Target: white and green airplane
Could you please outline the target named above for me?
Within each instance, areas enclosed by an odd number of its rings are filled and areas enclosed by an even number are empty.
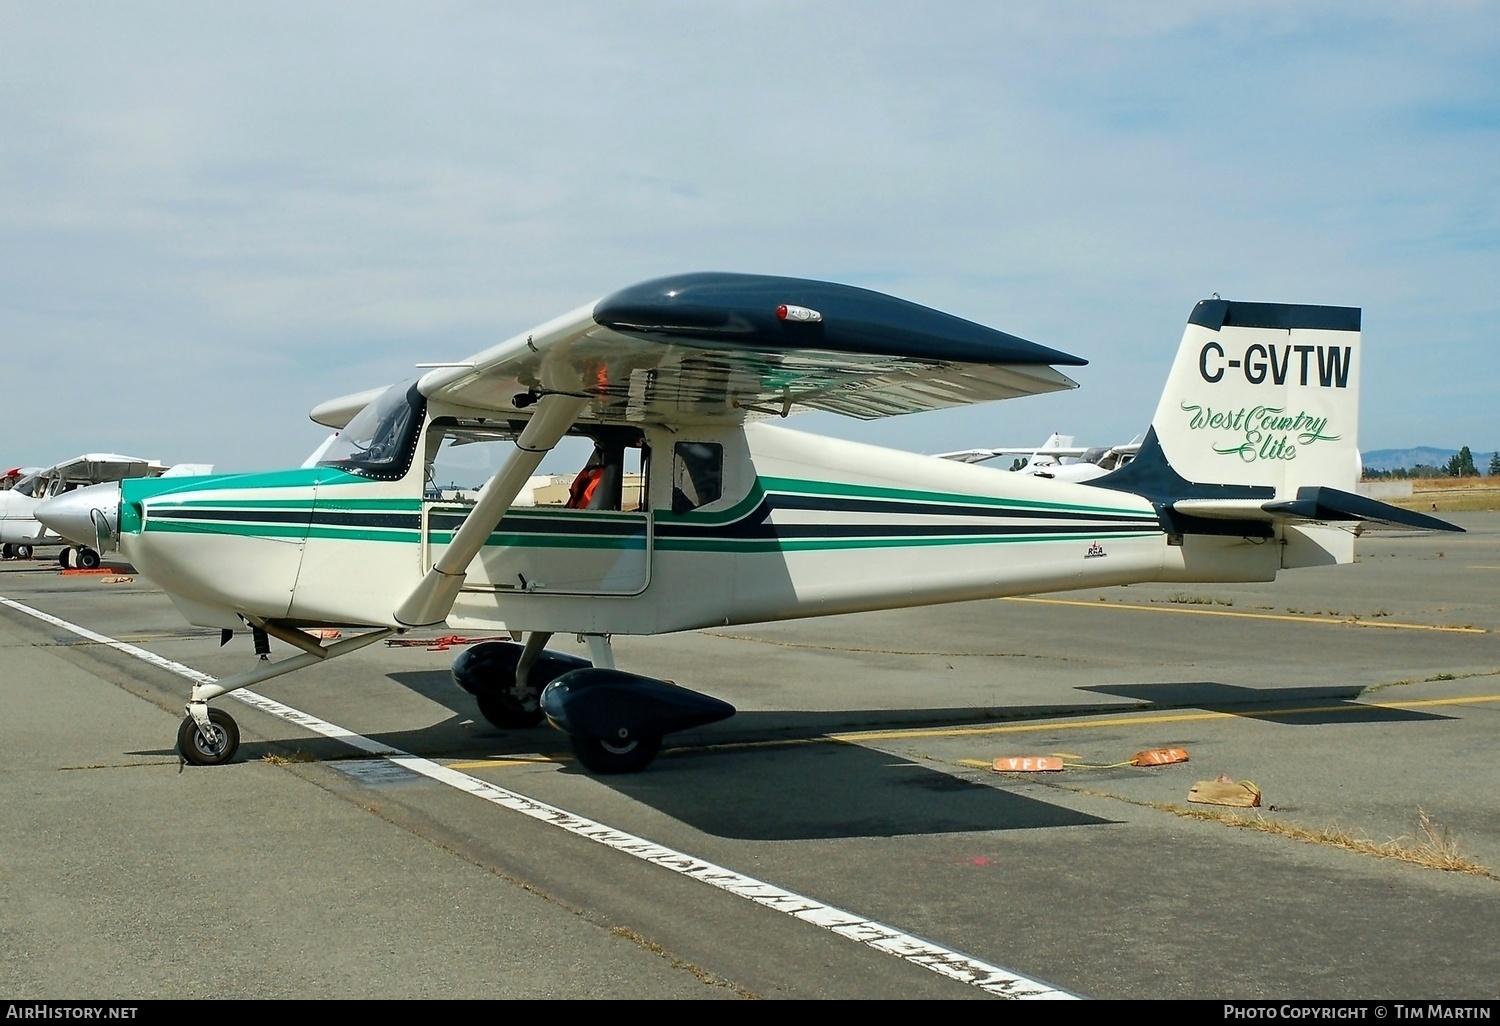
[[[116,547],[197,626],[263,631],[302,651],[230,679],[194,686],[177,742],[185,760],[222,764],[236,753],[239,728],[211,699],[419,627],[509,631],[516,642],[487,642],[458,657],[453,674],[493,725],[512,730],[547,722],[567,733],[580,762],[596,773],[644,769],[666,735],[733,715],[732,706],[685,687],[616,669],[610,638],[1127,583],[1271,581],[1281,569],[1350,562],[1364,524],[1451,531],[1458,527],[1356,495],[1360,310],[1205,299],[1194,307],[1149,432],[1131,463],[1083,485],[791,431],[770,422],[803,409],[871,419],[1077,387],[1058,369],[1086,361],[956,317],[861,288],[793,278],[697,272],[632,285],[459,362],[430,366],[415,380],[321,404],[311,417],[341,433],[314,465],[275,473],[123,482],[115,517],[89,495],[62,496],[37,513],[60,533],[93,532],[102,550]],[[521,506],[514,502],[545,455],[570,435],[591,439],[595,451],[567,506]],[[493,469],[473,502],[433,499],[433,468],[448,460],[478,467],[485,451]],[[545,648],[555,632],[584,636],[589,660]],[[641,486],[621,489],[629,461]],[[347,636],[324,642],[329,626]]]

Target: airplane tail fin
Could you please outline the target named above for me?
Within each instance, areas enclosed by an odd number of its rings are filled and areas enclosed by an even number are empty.
[[[1301,486],[1327,486],[1353,492],[1361,473],[1357,435],[1362,312],[1356,308],[1232,302],[1216,298],[1197,303],[1192,313],[1151,426],[1167,462],[1190,482],[1273,488],[1278,498],[1290,498]]]
[[[1356,495],[1361,466],[1357,437],[1362,312],[1357,308],[1233,302],[1216,298],[1195,305],[1140,454],[1125,467],[1093,482],[1097,486],[1133,492],[1153,500],[1169,533],[1273,537],[1277,525],[1355,521],[1426,530],[1460,530],[1451,524]]]
[[[1060,458],[1055,454],[1057,450],[1071,450],[1074,443],[1074,436],[1064,436],[1055,431],[1030,457],[1027,465],[1034,468],[1060,465]]]

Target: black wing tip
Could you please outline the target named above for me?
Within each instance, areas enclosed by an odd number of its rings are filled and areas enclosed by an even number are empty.
[[[650,279],[609,294],[594,307],[595,322],[615,330],[663,340],[693,338],[716,344],[873,353],[912,359],[994,364],[1086,366],[1089,361],[950,314],[870,289],[821,280],[730,272],[692,272]],[[775,311],[783,304],[803,306],[821,312],[821,322],[780,322]]]

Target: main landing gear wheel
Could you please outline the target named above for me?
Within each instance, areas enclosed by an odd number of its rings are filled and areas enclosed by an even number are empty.
[[[64,569],[70,569],[74,567],[74,554],[75,550],[71,547],[65,547],[59,552],[58,561],[60,566]]]
[[[178,750],[186,761],[195,765],[216,765],[228,762],[237,752],[240,739],[239,729],[234,719],[227,713],[218,708],[209,708],[208,715],[212,737],[207,737],[191,714],[184,718],[178,732]]]
[[[30,560],[33,556],[33,546],[25,544],[20,544],[15,546],[14,551],[16,558],[24,560]]]
[[[529,708],[502,686],[486,686],[475,691],[475,699],[481,713],[490,724],[502,730],[531,728],[538,725],[545,716],[534,694]]]
[[[0,548],[0,558],[7,559],[15,558],[15,546],[10,543],[4,543]]]
[[[95,569],[99,567],[101,560],[100,554],[92,549],[84,547],[76,550],[75,560],[78,566],[85,569]]]
[[[589,770],[598,774],[620,774],[637,772],[646,768],[659,752],[662,738],[658,737],[642,737],[618,743],[570,736],[570,744],[580,763]]]

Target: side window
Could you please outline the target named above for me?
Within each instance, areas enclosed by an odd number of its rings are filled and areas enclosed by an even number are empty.
[[[679,442],[674,445],[672,476],[672,511],[676,514],[684,513],[715,501],[721,497],[723,490],[723,447],[720,443],[697,442]]]

